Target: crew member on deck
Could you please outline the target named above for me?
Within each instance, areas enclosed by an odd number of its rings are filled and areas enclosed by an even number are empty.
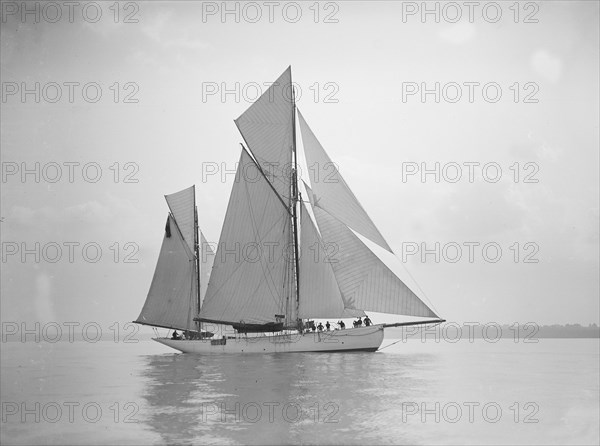
[[[353,327],[358,327],[362,326],[362,320],[360,316],[357,321],[355,321],[353,325],[355,326]]]
[[[365,327],[366,325],[367,327],[371,325],[372,323],[369,317],[367,315],[364,320]]]
[[[317,327],[319,331],[323,331],[323,327],[324,328],[321,322],[320,321]]]
[[[338,326],[339,324],[341,330],[345,329],[345,324],[341,319],[338,323]]]
[[[180,340],[181,338],[178,334],[176,330],[175,330],[172,335],[172,339],[175,340]]]
[[[325,327],[326,325],[326,330],[329,331],[330,331],[330,325],[329,321],[327,321]]]

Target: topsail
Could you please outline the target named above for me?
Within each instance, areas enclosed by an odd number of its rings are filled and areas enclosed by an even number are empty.
[[[191,187],[169,195],[164,195],[173,216],[190,251],[190,253],[194,253],[195,231],[195,187],[191,185]]]
[[[281,197],[287,200],[290,194],[291,174],[292,165],[291,158],[293,143],[293,100],[291,76],[291,66],[262,94],[259,99],[242,114],[235,122],[254,157],[274,188]]]
[[[331,160],[298,110],[300,126],[305,154],[310,176],[311,185],[315,199],[319,206],[357,232],[391,252],[392,250],[346,183],[335,165]]]

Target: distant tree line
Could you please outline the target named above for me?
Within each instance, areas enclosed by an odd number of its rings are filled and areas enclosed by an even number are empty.
[[[492,322],[483,324],[472,322],[459,323],[453,322],[447,322],[434,327],[413,326],[387,329],[393,337],[428,339],[432,340],[436,338],[451,340],[458,339],[507,339],[530,340],[545,338],[600,338],[600,328],[596,323],[585,326],[579,324],[567,324],[539,325],[533,322],[521,324],[516,323],[510,324],[500,324]]]

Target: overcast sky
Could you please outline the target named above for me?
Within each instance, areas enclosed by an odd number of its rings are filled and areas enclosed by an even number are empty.
[[[234,175],[203,177],[203,169],[234,170],[242,140],[233,122],[256,96],[256,86],[274,81],[290,64],[299,93],[298,107],[352,189],[399,258],[443,317],[451,321],[566,323],[599,323],[598,203],[599,41],[597,2],[547,2],[510,9],[512,2],[501,3],[501,17],[483,1],[472,13],[440,6],[440,20],[415,10],[422,3],[352,2],[301,4],[301,18],[289,3],[280,2],[269,21],[269,8],[261,2],[251,7],[239,4],[239,24],[234,14],[220,16],[221,2],[122,3],[117,24],[111,3],[101,3],[102,16],[94,24],[96,9],[76,7],[70,24],[68,7],[63,5],[60,19],[52,8],[40,9],[39,24],[34,14],[21,16],[20,3],[4,2],[1,27],[2,129],[2,321],[71,321],[126,322],[136,318],[147,294],[162,239],[167,208],[162,196],[196,184],[201,229],[209,240],[217,242]],[[408,175],[408,169],[434,166],[440,163],[440,182],[431,175]],[[440,257],[406,254],[415,247],[433,249],[439,243]],[[439,103],[431,93],[422,98],[420,88],[432,89],[440,82]],[[33,92],[22,97],[23,88],[34,90],[39,81],[39,104]],[[21,178],[23,166],[34,171],[39,164],[39,183],[34,172]],[[239,94],[220,95],[224,87],[234,91],[239,82]],[[97,246],[103,250],[100,261],[92,263]],[[57,244],[62,247],[62,257],[53,264]],[[453,264],[457,245],[462,247],[462,257]],[[456,165],[462,167],[462,178],[455,183]],[[502,249],[501,257],[493,263],[496,245]],[[69,241],[73,244],[73,262],[69,262]],[[473,262],[469,261],[469,243],[473,247]],[[22,259],[22,247],[33,251]],[[93,103],[99,86],[103,95]],[[56,180],[58,163],[63,175]]]

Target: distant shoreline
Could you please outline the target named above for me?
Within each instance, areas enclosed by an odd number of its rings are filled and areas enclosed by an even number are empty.
[[[385,329],[391,333],[396,333],[404,338],[434,338],[438,336],[451,340],[455,338],[460,339],[497,339],[595,339],[600,338],[600,327],[595,324],[584,326],[579,324],[553,325],[539,325],[532,323],[520,325],[514,324],[510,325],[506,324],[501,325],[494,323],[483,324],[467,323],[460,324],[449,322],[433,328],[419,328],[411,327]]]

